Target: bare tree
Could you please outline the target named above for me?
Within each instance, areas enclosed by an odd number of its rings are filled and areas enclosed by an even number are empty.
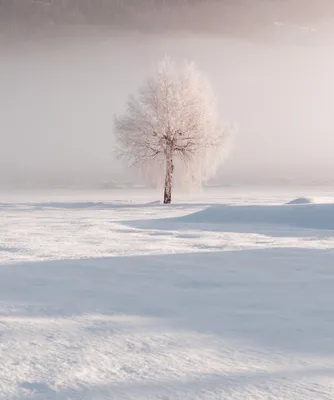
[[[156,180],[164,176],[164,205],[172,202],[172,192],[175,163],[177,161],[183,175],[182,180],[189,179],[194,183],[200,183],[214,172],[221,158],[223,148],[226,143],[227,132],[217,124],[216,101],[208,81],[193,63],[185,63],[179,68],[170,58],[166,58],[158,63],[154,75],[146,81],[141,88],[137,97],[131,96],[127,105],[127,110],[125,114],[115,119],[115,129],[121,155],[125,157],[130,166],[140,166],[147,176]]]

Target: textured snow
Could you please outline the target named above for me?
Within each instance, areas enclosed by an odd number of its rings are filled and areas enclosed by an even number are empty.
[[[332,204],[281,205],[293,197],[293,193],[267,192],[253,193],[232,189],[205,193],[190,202],[179,196],[176,204],[169,207],[148,203],[157,196],[147,192],[132,191],[128,202],[129,192],[58,193],[1,195],[0,261],[0,400],[48,400],[197,399],[334,399],[334,290],[334,231],[330,229],[333,211]]]

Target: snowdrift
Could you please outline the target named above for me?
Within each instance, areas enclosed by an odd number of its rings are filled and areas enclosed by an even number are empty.
[[[325,229],[329,230],[334,229],[334,204],[292,204],[290,205],[268,206],[264,205],[254,206],[242,206],[220,205],[215,205],[201,211],[180,218],[183,222],[204,223],[227,223],[250,224],[280,224],[313,229]]]
[[[291,205],[306,204],[313,204],[314,202],[314,200],[309,198],[301,197],[296,199],[295,199],[291,201],[285,204]]]

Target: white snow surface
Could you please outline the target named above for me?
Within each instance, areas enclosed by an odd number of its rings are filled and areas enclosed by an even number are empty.
[[[229,188],[206,191],[192,199],[176,195],[174,206],[164,206],[155,201],[158,194],[147,191],[133,191],[0,193],[0,389],[0,400],[107,400],[280,399],[334,399],[334,202],[329,189],[317,189],[310,193],[276,188],[254,191]],[[285,204],[292,199],[311,195],[315,204]]]

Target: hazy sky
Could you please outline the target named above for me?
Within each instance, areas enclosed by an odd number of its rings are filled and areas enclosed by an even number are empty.
[[[212,83],[219,99],[221,118],[238,124],[239,132],[234,150],[217,175],[222,183],[267,182],[292,179],[312,183],[331,178],[334,162],[332,151],[334,144],[333,132],[334,76],[334,47],[326,40],[315,45],[273,44],[233,38],[225,35],[195,34],[119,34],[96,30],[94,35],[90,33],[40,40],[24,43],[9,42],[0,44],[0,184],[32,185],[36,183],[53,184],[81,183],[98,184],[112,179],[125,180],[132,176],[116,160],[113,151],[113,115],[122,111],[128,95],[135,90],[149,72],[153,62],[167,54],[181,60],[185,58],[193,60],[205,71]],[[287,29],[281,35],[292,35]]]

